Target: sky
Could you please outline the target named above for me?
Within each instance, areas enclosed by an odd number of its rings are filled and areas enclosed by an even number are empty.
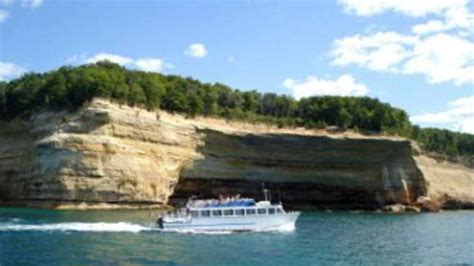
[[[62,0],[0,0],[0,79],[6,81],[19,77],[26,72],[43,72],[53,70],[64,65],[78,65],[107,59],[132,69],[194,77],[204,82],[220,82],[241,90],[252,90],[290,95],[298,98],[316,95],[369,96],[406,110],[412,122],[424,127],[438,127],[474,134],[474,0],[344,0],[296,1],[191,1],[111,0],[96,1]]]

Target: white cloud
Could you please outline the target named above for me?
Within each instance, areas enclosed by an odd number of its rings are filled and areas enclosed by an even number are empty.
[[[315,76],[309,76],[304,80],[296,80],[289,78],[285,79],[282,84],[285,88],[286,87],[293,91],[293,95],[297,100],[304,97],[325,95],[352,96],[362,96],[367,94],[368,88],[363,84],[356,82],[354,78],[350,75],[346,74],[341,76],[335,80],[329,80],[321,79]]]
[[[413,45],[418,42],[416,37],[406,36],[392,32],[380,32],[370,35],[357,35],[340,39],[334,41],[331,54],[334,58],[331,64],[338,66],[345,66],[351,64],[355,64],[372,70],[383,71],[399,71],[395,66],[404,60],[410,55],[406,48],[409,45]]]
[[[410,52],[412,55],[405,63],[402,67],[404,72],[408,74],[424,74],[429,83],[438,83],[450,81],[458,86],[471,83],[474,83],[474,43],[468,41],[462,38],[445,34],[438,34],[424,39],[415,45]]]
[[[163,59],[159,58],[153,58],[149,57],[143,58],[136,58],[136,59],[119,55],[107,53],[101,53],[88,57],[84,54],[80,55],[75,55],[68,59],[67,63],[75,64],[76,63],[94,63],[106,60],[116,63],[120,65],[129,67],[144,71],[151,72],[162,72],[166,68],[172,68],[173,65],[166,63]]]
[[[197,43],[189,45],[185,51],[185,54],[191,57],[198,58],[202,58],[206,56],[207,55],[207,51],[205,46],[203,44],[199,43]]]
[[[7,11],[3,10],[0,9],[0,23],[4,22],[9,16],[9,13]]]
[[[437,32],[445,30],[448,28],[442,21],[438,20],[431,20],[426,23],[416,25],[412,27],[412,31],[417,34],[424,34],[432,32]]]
[[[457,36],[441,33],[427,36],[405,35],[393,32],[380,32],[370,35],[357,35],[340,39],[334,41],[331,53],[333,57],[332,65],[341,66],[345,66],[353,64],[375,71],[388,72],[404,74],[420,74],[425,76],[426,80],[430,83],[452,82],[457,86],[474,83],[474,43],[465,38]]]
[[[431,124],[444,124],[448,128],[459,131],[474,134],[474,96],[471,96],[458,99],[449,103],[448,107],[445,111],[433,113],[427,113],[416,115],[411,117],[412,122],[416,123]]]
[[[135,60],[134,64],[135,64],[137,68],[144,71],[153,72],[161,72],[164,66],[164,62],[162,59],[156,58],[142,58]]]
[[[474,42],[470,37],[474,32],[474,12],[469,4],[469,0],[441,0],[423,1],[401,0],[339,0],[347,12],[363,16],[369,16],[390,11],[399,13],[409,16],[420,17],[430,15],[438,17],[417,25],[413,25],[411,29],[413,34],[404,34],[386,31],[373,33],[359,34],[335,40],[331,51],[333,59],[331,64],[340,67],[354,64],[374,71],[395,73],[407,75],[423,75],[428,83],[434,84],[446,82],[452,82],[455,86],[460,86],[474,83]]]
[[[441,20],[431,20],[425,23],[416,25],[412,27],[412,32],[419,35],[439,32],[446,31],[454,29],[461,30],[465,30],[470,33],[470,34],[474,32],[474,14],[466,5],[462,5],[454,8],[449,9],[441,15]]]
[[[105,60],[116,63],[122,65],[127,65],[132,64],[134,60],[130,58],[118,55],[106,53],[100,53],[93,56],[84,59],[85,64],[86,63],[95,63],[99,61],[103,61]]]
[[[457,131],[473,134],[474,134],[474,118],[472,117],[470,118],[466,118],[460,122],[457,126]]]
[[[42,5],[43,1],[44,0],[0,0],[0,5],[6,6],[7,10],[9,6],[15,3],[20,3],[21,7],[28,8],[36,8]],[[10,13],[4,9],[0,9],[0,23],[4,22],[6,20],[10,17]]]
[[[425,17],[431,15],[439,17],[441,19],[430,20],[424,23],[412,26],[412,31],[416,34],[425,34],[439,32],[454,29],[466,29],[472,33],[474,26],[474,13],[469,8],[470,0],[433,0],[427,1],[421,0],[417,1],[409,0],[339,0],[339,2],[347,13],[355,14],[361,16],[370,16],[380,14],[391,11],[414,17]]]
[[[8,6],[12,4],[16,3],[20,4],[21,7],[28,8],[35,8],[39,7],[43,4],[43,0],[0,0],[0,4],[5,5],[3,6]]]
[[[0,80],[4,80],[8,78],[15,78],[19,76],[23,73],[26,72],[26,69],[22,67],[12,63],[6,62],[1,62],[0,60]]]
[[[348,13],[353,13],[360,16],[369,16],[379,14],[390,11],[401,13],[409,16],[418,17],[425,16],[429,14],[439,14],[448,10],[456,9],[463,6],[467,6],[468,0],[420,0],[416,1],[412,0],[339,0],[339,2]]]
[[[43,0],[21,0],[21,3],[22,7],[35,8],[36,8],[42,5],[43,4]]]

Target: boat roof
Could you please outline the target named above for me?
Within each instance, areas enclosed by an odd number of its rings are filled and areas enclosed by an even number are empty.
[[[237,207],[256,206],[256,203],[254,199],[246,198],[241,199],[219,200],[214,199],[200,200],[192,200],[188,202],[187,206],[193,208],[206,208],[227,207]]]
[[[245,208],[254,207],[260,208],[265,207],[281,207],[281,203],[273,204],[269,201],[261,201],[257,202],[253,199],[245,199],[229,200],[225,200],[221,201],[213,199],[206,200],[189,200],[186,206],[189,209],[205,209],[228,208],[235,208],[241,207]]]

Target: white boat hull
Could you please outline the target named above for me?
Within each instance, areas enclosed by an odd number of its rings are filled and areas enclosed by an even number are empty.
[[[176,220],[168,219],[163,220],[162,229],[165,231],[178,231],[182,232],[191,231],[253,231],[294,230],[296,221],[300,214],[300,212],[289,212],[272,215],[258,215],[236,216],[208,217],[196,217]]]

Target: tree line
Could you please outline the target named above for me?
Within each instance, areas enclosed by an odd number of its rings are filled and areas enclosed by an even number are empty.
[[[197,115],[223,117],[227,119],[236,119],[254,123],[267,123],[285,127],[325,128],[329,126],[336,126],[341,129],[351,129],[364,133],[386,133],[412,138],[420,142],[426,150],[453,155],[474,155],[474,136],[437,129],[424,129],[411,125],[407,113],[386,103],[367,97],[345,97],[331,96],[303,98],[298,101],[289,96],[272,93],[260,93],[256,91],[240,91],[220,83],[203,83],[191,78],[185,78],[174,75],[165,75],[126,69],[119,65],[106,61],[74,67],[66,66],[47,73],[28,73],[17,79],[6,82],[0,82],[0,119],[8,120],[18,116],[23,116],[44,108],[59,110],[66,109],[73,110],[96,97],[107,98],[119,103],[142,107],[150,110],[161,109],[171,112],[178,112],[193,116]]]

